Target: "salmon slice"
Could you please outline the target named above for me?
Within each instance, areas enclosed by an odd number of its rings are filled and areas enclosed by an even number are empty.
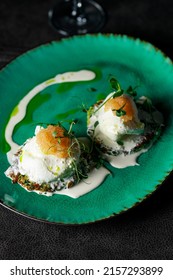
[[[39,131],[36,136],[36,141],[40,148],[43,153],[47,155],[52,155],[56,156],[60,158],[65,158],[69,157],[69,148],[71,144],[71,140],[70,137],[66,136],[66,132],[64,128],[60,126],[49,125],[48,127]]]
[[[105,104],[104,111],[112,110],[115,115],[116,115],[116,110],[119,110],[121,107],[126,113],[126,114],[122,116],[121,115],[121,119],[125,122],[127,122],[133,120],[136,116],[136,111],[137,113],[136,107],[133,100],[128,96],[127,95],[123,95],[121,96],[109,99]]]

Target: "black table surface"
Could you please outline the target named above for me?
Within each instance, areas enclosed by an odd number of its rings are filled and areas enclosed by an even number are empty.
[[[173,253],[173,174],[171,174],[165,182],[149,197],[135,208],[129,210],[124,213],[113,218],[91,224],[76,226],[61,225],[51,224],[35,221],[17,214],[0,205],[0,259],[69,259],[79,259],[83,260],[90,259],[110,259],[119,260],[128,259],[132,260],[137,259],[173,259]],[[102,31],[104,33],[112,33],[125,34],[133,37],[137,37],[153,44],[163,51],[166,55],[173,59],[173,2],[170,0],[147,0],[143,1],[135,0],[97,0],[103,5],[107,12],[108,19]],[[1,0],[0,5],[0,67],[3,67],[16,57],[26,51],[35,47],[53,40],[58,40],[62,38],[48,23],[48,19],[47,15],[48,11],[56,1],[52,0]]]

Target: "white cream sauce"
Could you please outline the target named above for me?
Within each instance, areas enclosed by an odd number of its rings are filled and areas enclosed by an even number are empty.
[[[53,78],[46,81],[40,84],[35,87],[21,100],[17,106],[16,114],[12,115],[6,127],[5,133],[5,137],[7,142],[11,148],[7,155],[8,160],[11,165],[12,162],[12,156],[16,153],[20,146],[13,141],[13,131],[16,125],[25,117],[27,106],[31,99],[47,87],[51,85],[56,84],[67,82],[88,81],[95,79],[95,73],[91,71],[85,70],[74,72],[68,72],[61,74],[59,74]],[[100,185],[108,174],[110,173],[106,168],[102,167],[101,168],[93,170],[85,181],[81,181],[80,183],[73,187],[68,189],[64,189],[60,191],[54,192],[57,194],[65,195],[69,196],[73,198],[77,198],[91,191]],[[44,195],[50,196],[50,193],[44,193]]]
[[[106,168],[102,167],[101,167],[98,169],[94,168],[88,175],[88,178],[83,181],[81,181],[76,185],[70,188],[63,189],[59,191],[55,191],[53,194],[65,195],[69,196],[73,198],[77,198],[83,195],[88,193],[96,188],[102,183],[106,176],[110,174],[110,173]],[[45,191],[44,195],[48,196],[52,196],[52,194],[47,192],[47,194]],[[39,194],[42,194],[38,191],[33,191]]]
[[[93,169],[91,173],[90,171],[88,178],[86,180],[79,182],[79,184],[71,188],[67,189],[63,189],[60,194],[68,195],[74,198],[76,198],[83,195],[85,192],[85,194],[93,190],[100,185],[108,174],[110,174],[110,173],[106,168],[102,167],[98,168],[100,169]]]
[[[121,154],[117,156],[108,155],[104,157],[113,167],[121,169],[124,168],[131,166],[140,165],[137,162],[137,158],[143,153],[147,152],[148,149],[142,149],[141,151],[131,154],[126,154],[128,155]]]
[[[5,137],[8,144],[10,145],[11,149],[7,154],[7,157],[10,164],[12,163],[12,158],[13,154],[17,152],[19,145],[13,141],[13,131],[16,125],[25,117],[27,106],[31,99],[38,94],[38,93],[46,88],[51,85],[56,84],[67,82],[88,81],[93,80],[96,76],[94,72],[86,70],[82,70],[80,71],[72,72],[68,72],[61,74],[59,74],[53,78],[46,81],[40,84],[35,87],[26,95],[24,97],[19,103],[17,106],[17,113],[11,117],[6,127],[5,133]]]

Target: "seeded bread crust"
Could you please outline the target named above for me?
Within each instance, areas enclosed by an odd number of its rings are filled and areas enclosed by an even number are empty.
[[[22,152],[21,148],[14,157],[15,157],[14,164],[7,170],[6,175],[8,177],[13,181],[11,182],[15,184],[17,183],[29,191],[36,191],[40,193],[41,194],[48,193],[52,194],[57,191],[59,191],[62,189],[70,188],[77,184],[80,181],[88,177],[88,173],[95,167],[97,167],[98,163],[98,161],[96,157],[97,156],[92,154],[94,153],[90,153],[83,151],[81,155],[79,162],[78,161],[77,172],[75,168],[70,168],[64,172],[61,176],[57,177],[54,181],[47,183],[48,182],[44,182],[41,184],[36,183],[38,182],[34,182],[30,181],[27,175],[23,175],[18,172],[17,173],[15,172],[20,156]]]

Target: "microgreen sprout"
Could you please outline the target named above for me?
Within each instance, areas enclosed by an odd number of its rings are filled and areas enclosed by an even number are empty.
[[[112,98],[116,98],[126,93],[134,97],[137,95],[136,89],[138,86],[135,87],[129,86],[125,92],[123,89],[122,89],[120,84],[117,79],[115,79],[111,74],[109,80],[111,87],[113,90],[112,94],[103,102],[102,102],[100,106],[99,107],[99,103],[97,103],[98,108],[94,111],[94,114],[103,106]],[[125,105],[125,103],[122,107],[116,110],[115,109],[111,111],[116,111],[116,116],[120,117],[126,115],[126,111],[124,110],[123,109]]]
[[[77,182],[78,182],[82,179],[84,179],[88,178],[88,175],[82,172],[82,168],[81,170],[80,166],[73,156],[73,149],[75,149],[75,146],[79,148],[80,148],[80,150],[88,154],[90,153],[90,152],[89,148],[86,147],[88,146],[78,140],[77,138],[74,138],[69,148],[68,149],[68,154],[71,159],[71,163],[73,167],[77,178]]]
[[[118,145],[123,146],[123,144],[124,144],[122,140],[119,139],[116,141]]]
[[[106,99],[102,104],[101,102],[101,106],[100,106],[93,112],[95,113],[99,110],[100,110],[101,107],[104,106],[106,102],[112,98],[115,98],[121,96],[124,92],[121,88],[121,87],[118,81],[113,77],[110,78],[110,83],[113,90],[114,90],[108,99]]]
[[[121,91],[121,87],[118,81],[113,77],[110,78],[110,83],[112,88],[115,92],[120,91]]]
[[[57,136],[57,131],[53,131],[52,134],[52,135],[55,139]]]
[[[80,107],[83,113],[84,111],[85,113],[89,110],[88,109],[84,103],[82,103]]]
[[[133,97],[134,97],[138,94],[137,93],[135,89],[138,87],[134,87],[134,88],[131,86],[129,86],[126,91],[127,93]]]
[[[70,124],[70,125],[69,129],[67,133],[68,134],[70,135],[71,134],[73,125],[77,123],[74,121],[73,120]]]
[[[98,126],[99,122],[100,121],[96,121],[94,124],[94,128],[96,128]]]
[[[122,109],[124,108],[126,104],[125,104],[118,109],[114,109],[111,111],[116,111],[116,116],[120,117],[126,115],[126,111]]]

